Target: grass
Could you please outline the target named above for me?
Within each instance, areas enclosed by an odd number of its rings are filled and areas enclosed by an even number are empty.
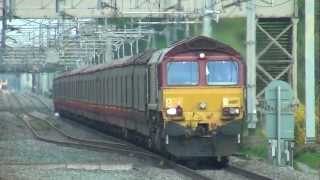
[[[38,131],[47,131],[51,128],[50,127],[46,122],[42,121],[31,121],[32,127]]]
[[[250,135],[245,136],[243,141],[243,145],[240,150],[239,153],[249,158],[256,158],[264,160],[267,160],[268,158],[268,142],[266,137],[265,130],[262,128],[260,127],[264,126],[259,122],[256,129],[251,131],[247,130],[244,130],[244,132],[247,131],[248,135],[249,133]]]
[[[268,155],[268,150],[266,145],[258,145],[254,147],[249,147],[243,148],[239,151],[243,154],[246,154],[249,158],[252,157],[257,157],[263,159],[267,159]]]
[[[314,169],[318,169],[320,166],[320,153],[315,151],[305,151],[301,152],[295,155],[295,161],[301,162],[301,163],[305,164]]]

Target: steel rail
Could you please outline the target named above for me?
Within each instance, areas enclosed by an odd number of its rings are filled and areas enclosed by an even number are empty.
[[[174,169],[178,172],[192,178],[194,180],[212,180],[212,179],[197,172],[196,171],[189,168],[176,163],[173,161],[165,159],[162,157],[156,154],[149,152],[143,151],[139,151],[121,148],[102,145],[96,145],[88,143],[69,142],[65,141],[60,141],[47,138],[40,136],[32,126],[30,122],[20,117],[26,124],[36,138],[43,141],[50,143],[59,144],[57,145],[77,146],[91,148],[103,150],[114,151],[118,153],[120,152],[125,153],[130,153],[141,156],[146,156],[155,160],[159,160],[165,163],[163,164]]]
[[[60,134],[65,137],[72,140],[82,142],[98,144],[107,145],[116,145],[125,147],[129,147],[138,148],[135,146],[131,145],[128,143],[119,143],[112,141],[103,141],[88,139],[73,137],[75,136],[70,135],[61,129],[60,129],[53,124],[53,123],[46,119],[42,118],[41,118],[30,113],[25,113],[29,116],[35,119],[37,119],[46,122],[49,126],[55,130]],[[30,100],[35,98],[36,100],[38,98],[33,95],[29,95],[32,97],[34,97],[34,98],[30,98]],[[45,105],[45,103],[40,100],[40,98],[39,97],[38,101]],[[121,141],[120,139],[118,140],[118,139],[116,140]],[[29,96],[24,96],[27,97]]]
[[[27,120],[20,116],[27,112],[22,113],[19,115],[18,111],[13,113],[18,119],[20,119],[26,124],[27,128],[31,131],[35,138],[42,141],[59,145],[69,146],[76,147],[82,147],[100,150],[111,151],[113,151],[119,153],[123,153],[127,154],[130,153],[138,156],[147,157],[151,158],[151,159],[163,162],[163,165],[169,167],[182,174],[194,180],[211,180],[213,179],[201,174],[194,170],[182,165],[178,164],[175,162],[171,160],[166,159],[166,158],[154,153],[150,152],[146,150],[133,150],[116,147],[112,147],[112,144],[106,145],[99,145],[90,143],[80,142],[61,141],[48,138],[41,136],[32,126],[30,122],[33,119]],[[18,98],[14,95],[13,95],[22,110],[23,110],[23,106]],[[28,116],[32,118],[34,117],[30,116]]]
[[[53,112],[52,108],[47,104],[39,97],[35,95],[32,93],[30,93],[29,96],[34,97],[31,99],[35,99],[42,104],[45,108],[46,110],[47,108],[48,112]]]
[[[231,173],[239,175],[245,177],[249,179],[256,180],[272,180],[272,178],[261,175],[248,170],[246,170],[242,168],[232,165],[229,165],[225,170]]]
[[[32,93],[27,93],[29,94],[22,94],[22,96],[28,99],[32,102],[40,102],[41,105],[45,107],[44,108],[45,109],[49,112],[47,113],[51,113],[54,111],[44,102],[43,101],[43,100]],[[38,107],[37,109],[40,111],[42,111],[44,109],[42,108]]]
[[[40,135],[32,126],[30,122],[31,121],[25,120],[26,119],[20,117],[31,131],[36,138],[37,139],[51,143],[63,145],[76,146],[81,146],[91,148],[95,148],[105,150],[109,150],[117,152],[122,151],[120,152],[132,153],[140,155],[144,155],[150,157],[154,156],[153,155],[149,153],[140,151],[136,151],[128,149],[121,148],[103,145],[91,144],[93,143],[78,142],[64,141],[47,138]]]
[[[135,149],[138,151],[144,151],[146,150],[142,148],[135,145],[133,145],[120,139],[112,137],[113,136],[107,136],[109,137],[116,140],[114,141],[102,141],[89,139],[79,138],[72,136],[68,134],[61,129],[58,128],[50,122],[50,121],[43,118],[38,117],[30,113],[26,113],[27,115],[32,117],[32,118],[40,120],[46,122],[49,126],[55,130],[60,134],[68,139],[69,139],[80,142],[91,143],[95,145],[110,145],[115,147],[116,146],[123,148],[128,148]],[[34,98],[41,102],[39,97],[39,99],[33,95],[29,95],[31,96],[23,96],[30,99],[30,101],[34,101]],[[117,141],[123,142],[125,143],[120,143],[114,142]],[[29,97],[34,97],[32,98]],[[45,104],[44,102],[43,104]]]
[[[103,141],[99,141],[86,139],[76,138],[67,134],[58,128],[47,120],[33,115],[27,112],[25,114],[30,117],[37,120],[46,122],[49,126],[67,138],[79,142],[62,141],[46,138],[38,134],[36,130],[32,126],[30,122],[17,114],[15,114],[18,118],[23,120],[27,126],[31,131],[36,138],[42,141],[55,144],[67,146],[73,146],[90,148],[97,149],[101,150],[114,151],[118,153],[129,153],[134,154],[140,156],[146,156],[155,160],[159,160],[165,165],[175,170],[180,173],[185,175],[195,180],[213,180],[208,177],[198,173],[198,172],[185,166],[178,164],[175,162],[167,159],[157,154],[153,153],[141,148],[137,149],[138,148],[132,145],[128,146],[129,145],[113,142]],[[267,177],[244,169],[231,165],[230,165],[224,170],[231,173],[237,175],[244,177],[255,180],[272,180],[272,178]],[[22,110],[23,106],[18,98],[13,94]],[[136,148],[136,150],[132,150],[132,148]]]
[[[116,145],[129,147],[129,145],[128,144],[120,143],[109,141],[103,141],[95,140],[80,138],[75,137],[68,134],[62,130],[58,128],[50,122],[47,120],[36,116],[29,113],[26,113],[26,114],[34,119],[37,119],[44,122],[49,125],[49,126],[55,130],[60,134],[67,138],[72,140],[77,141],[88,143],[91,143],[105,145]]]

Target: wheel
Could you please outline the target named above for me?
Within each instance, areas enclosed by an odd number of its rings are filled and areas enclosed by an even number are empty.
[[[188,165],[186,166],[192,169],[199,169],[200,164],[199,161],[195,160],[188,160],[183,163],[184,164]]]
[[[128,132],[127,128],[124,128],[123,126],[122,131],[122,135],[126,140],[128,137]]]
[[[216,168],[219,169],[226,168],[228,166],[229,162],[229,158],[226,156],[224,156],[219,159],[221,160],[217,159],[216,162]]]
[[[156,131],[154,139],[154,145],[156,149],[160,152],[163,150],[164,150],[164,139],[162,133],[163,133],[162,129],[159,129],[159,127]]]
[[[147,141],[148,147],[149,148],[154,150],[160,152],[163,150],[163,134],[162,136],[163,130],[163,123],[161,117],[158,112],[153,112],[152,114],[151,112],[151,117],[149,123],[149,136]]]
[[[153,141],[151,137],[148,137],[147,144],[147,146],[149,149],[153,149],[154,145],[153,147]]]

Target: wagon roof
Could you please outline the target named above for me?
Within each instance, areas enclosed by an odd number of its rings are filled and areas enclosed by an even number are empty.
[[[172,45],[164,50],[164,56],[172,56],[175,54],[186,52],[195,51],[199,50],[200,51],[210,51],[212,52],[228,54],[232,56],[236,56],[240,57],[240,54],[234,49],[230,46],[208,37],[202,36],[198,36],[192,38],[186,39],[178,42]],[[67,72],[56,78],[60,78],[80,74],[86,74],[99,71],[104,70],[109,68],[118,67],[134,64],[145,64],[149,61],[153,54],[157,50],[149,49],[137,55],[117,60],[112,62],[113,63],[90,66],[85,67]]]
[[[137,55],[116,60],[111,63],[107,64],[101,64],[92,66],[88,66],[63,73],[63,74],[57,77],[57,79],[62,78],[67,76],[71,76],[81,74],[87,74],[95,72],[104,70],[109,68],[120,67],[132,64],[144,64],[148,62],[152,55],[155,50],[154,49],[148,50],[144,51],[144,52]]]

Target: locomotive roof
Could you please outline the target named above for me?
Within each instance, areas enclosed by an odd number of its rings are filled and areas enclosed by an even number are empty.
[[[220,53],[228,54],[232,56],[240,56],[240,53],[238,52],[230,46],[223,43],[217,40],[204,36],[199,36],[179,41],[168,48],[168,53],[167,51],[166,56],[170,56],[176,54],[191,51],[205,51],[205,50],[213,52]]]
[[[161,50],[161,56],[166,56],[166,57],[181,53],[193,51],[209,51],[219,53],[228,54],[232,56],[240,57],[240,54],[234,49],[228,45],[208,37],[202,36],[199,36],[187,39],[178,42],[165,49]],[[152,49],[149,49],[137,55],[132,56],[127,58],[119,59],[108,64],[104,64],[92,66],[89,66],[73,70],[65,73],[57,77],[57,79],[62,78],[67,76],[71,76],[79,74],[85,74],[99,71],[110,68],[119,67],[125,66],[133,64],[147,64],[156,50]]]

